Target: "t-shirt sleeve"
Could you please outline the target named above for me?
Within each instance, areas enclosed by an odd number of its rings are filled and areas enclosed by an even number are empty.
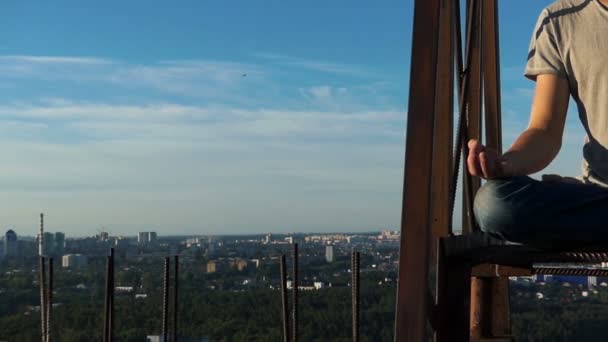
[[[528,56],[528,59],[524,75],[531,80],[535,80],[537,75],[546,74],[553,74],[563,78],[567,77],[563,61],[560,54],[555,32],[554,24],[550,22],[549,13],[546,9],[540,15],[531,40]]]

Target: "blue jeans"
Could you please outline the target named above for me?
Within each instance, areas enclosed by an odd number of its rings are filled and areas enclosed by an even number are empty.
[[[488,181],[477,193],[474,203],[474,212],[481,230],[493,236],[510,241],[543,248],[572,248],[608,246],[608,190],[597,185],[562,183],[548,183],[536,180],[526,176],[519,176],[510,178]]]

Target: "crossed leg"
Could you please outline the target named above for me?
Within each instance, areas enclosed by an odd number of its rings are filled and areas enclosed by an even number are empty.
[[[595,185],[557,182],[553,183],[538,181],[526,176],[487,181],[478,192],[474,202],[474,210],[477,221],[482,231],[499,238],[514,242],[545,248],[608,246],[608,189]]]

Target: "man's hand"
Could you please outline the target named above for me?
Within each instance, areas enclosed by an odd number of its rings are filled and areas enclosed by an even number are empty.
[[[472,140],[468,141],[469,153],[467,160],[467,167],[471,175],[490,179],[529,175],[540,171],[547,167],[559,152],[561,145],[570,94],[568,79],[551,74],[541,74],[536,77],[536,86],[530,121],[527,129],[520,135],[509,149],[504,154],[500,155],[495,151],[482,145],[478,140]]]
[[[472,175],[481,177],[485,179],[492,179],[506,176],[506,164],[503,159],[499,156],[497,152],[481,144],[478,140],[473,139],[468,142],[469,152],[467,160],[468,171]]]

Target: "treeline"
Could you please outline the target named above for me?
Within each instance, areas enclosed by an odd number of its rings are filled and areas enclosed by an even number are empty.
[[[517,342],[537,342],[608,341],[608,289],[601,287],[591,291],[575,286],[569,287],[556,283],[543,286],[536,285],[524,288],[516,286],[511,286],[512,318],[513,330]],[[542,300],[536,297],[537,292],[543,294]],[[587,297],[581,295],[586,291]]]
[[[211,341],[282,341],[282,328],[280,294],[277,290],[261,289],[244,292],[215,291],[188,289],[180,292],[179,326],[180,335],[193,338],[207,338]],[[330,288],[317,291],[300,291],[299,320],[300,341],[351,341],[351,300],[349,288]],[[57,301],[65,304],[54,309],[52,330],[56,341],[68,342],[77,341],[100,341],[102,327],[103,295],[99,292],[93,294],[72,294],[68,296],[56,295]],[[146,299],[135,299],[133,295],[118,295],[115,302],[115,341],[142,341],[148,335],[158,335],[161,329],[161,293],[153,293]],[[361,329],[362,341],[392,341],[393,329],[395,288],[363,283],[362,296]],[[27,314],[21,313],[0,317],[0,340],[32,342],[39,339],[39,313],[33,312]]]
[[[181,336],[215,341],[281,341],[281,307],[279,291],[261,287],[263,278],[273,278],[275,269],[260,269],[246,277],[258,280],[259,286],[246,290],[236,290],[230,284],[246,278],[241,274],[203,274],[198,267],[183,265],[180,278],[179,329]],[[517,342],[578,341],[608,341],[608,289],[600,286],[594,290],[551,284],[543,286],[531,284],[525,286],[513,284],[511,288],[513,332]],[[55,341],[67,342],[78,341],[100,341],[103,321],[103,262],[93,264],[83,274],[57,268],[54,302],[62,304],[54,308],[52,327]],[[135,299],[134,293],[117,295],[115,302],[115,341],[143,341],[146,335],[159,335],[161,328],[161,265],[152,263],[135,267],[124,265],[116,270],[117,285],[129,284],[137,288],[136,292],[149,294],[146,299]],[[40,313],[31,309],[40,303],[35,272],[15,272],[5,267],[0,274],[0,318],[0,340],[32,342],[40,339]],[[314,291],[300,291],[300,341],[351,341],[351,296],[349,287],[335,287]],[[361,299],[361,341],[392,341],[395,303],[395,285],[379,284],[385,275],[381,272],[367,272],[362,276]],[[348,262],[340,262],[328,265],[309,264],[305,273],[328,276],[347,267]],[[225,291],[211,290],[208,285],[226,279]],[[337,284],[347,284],[349,276],[334,277]],[[82,290],[74,290],[80,283],[88,287]],[[543,298],[537,300],[537,294],[542,292]]]

